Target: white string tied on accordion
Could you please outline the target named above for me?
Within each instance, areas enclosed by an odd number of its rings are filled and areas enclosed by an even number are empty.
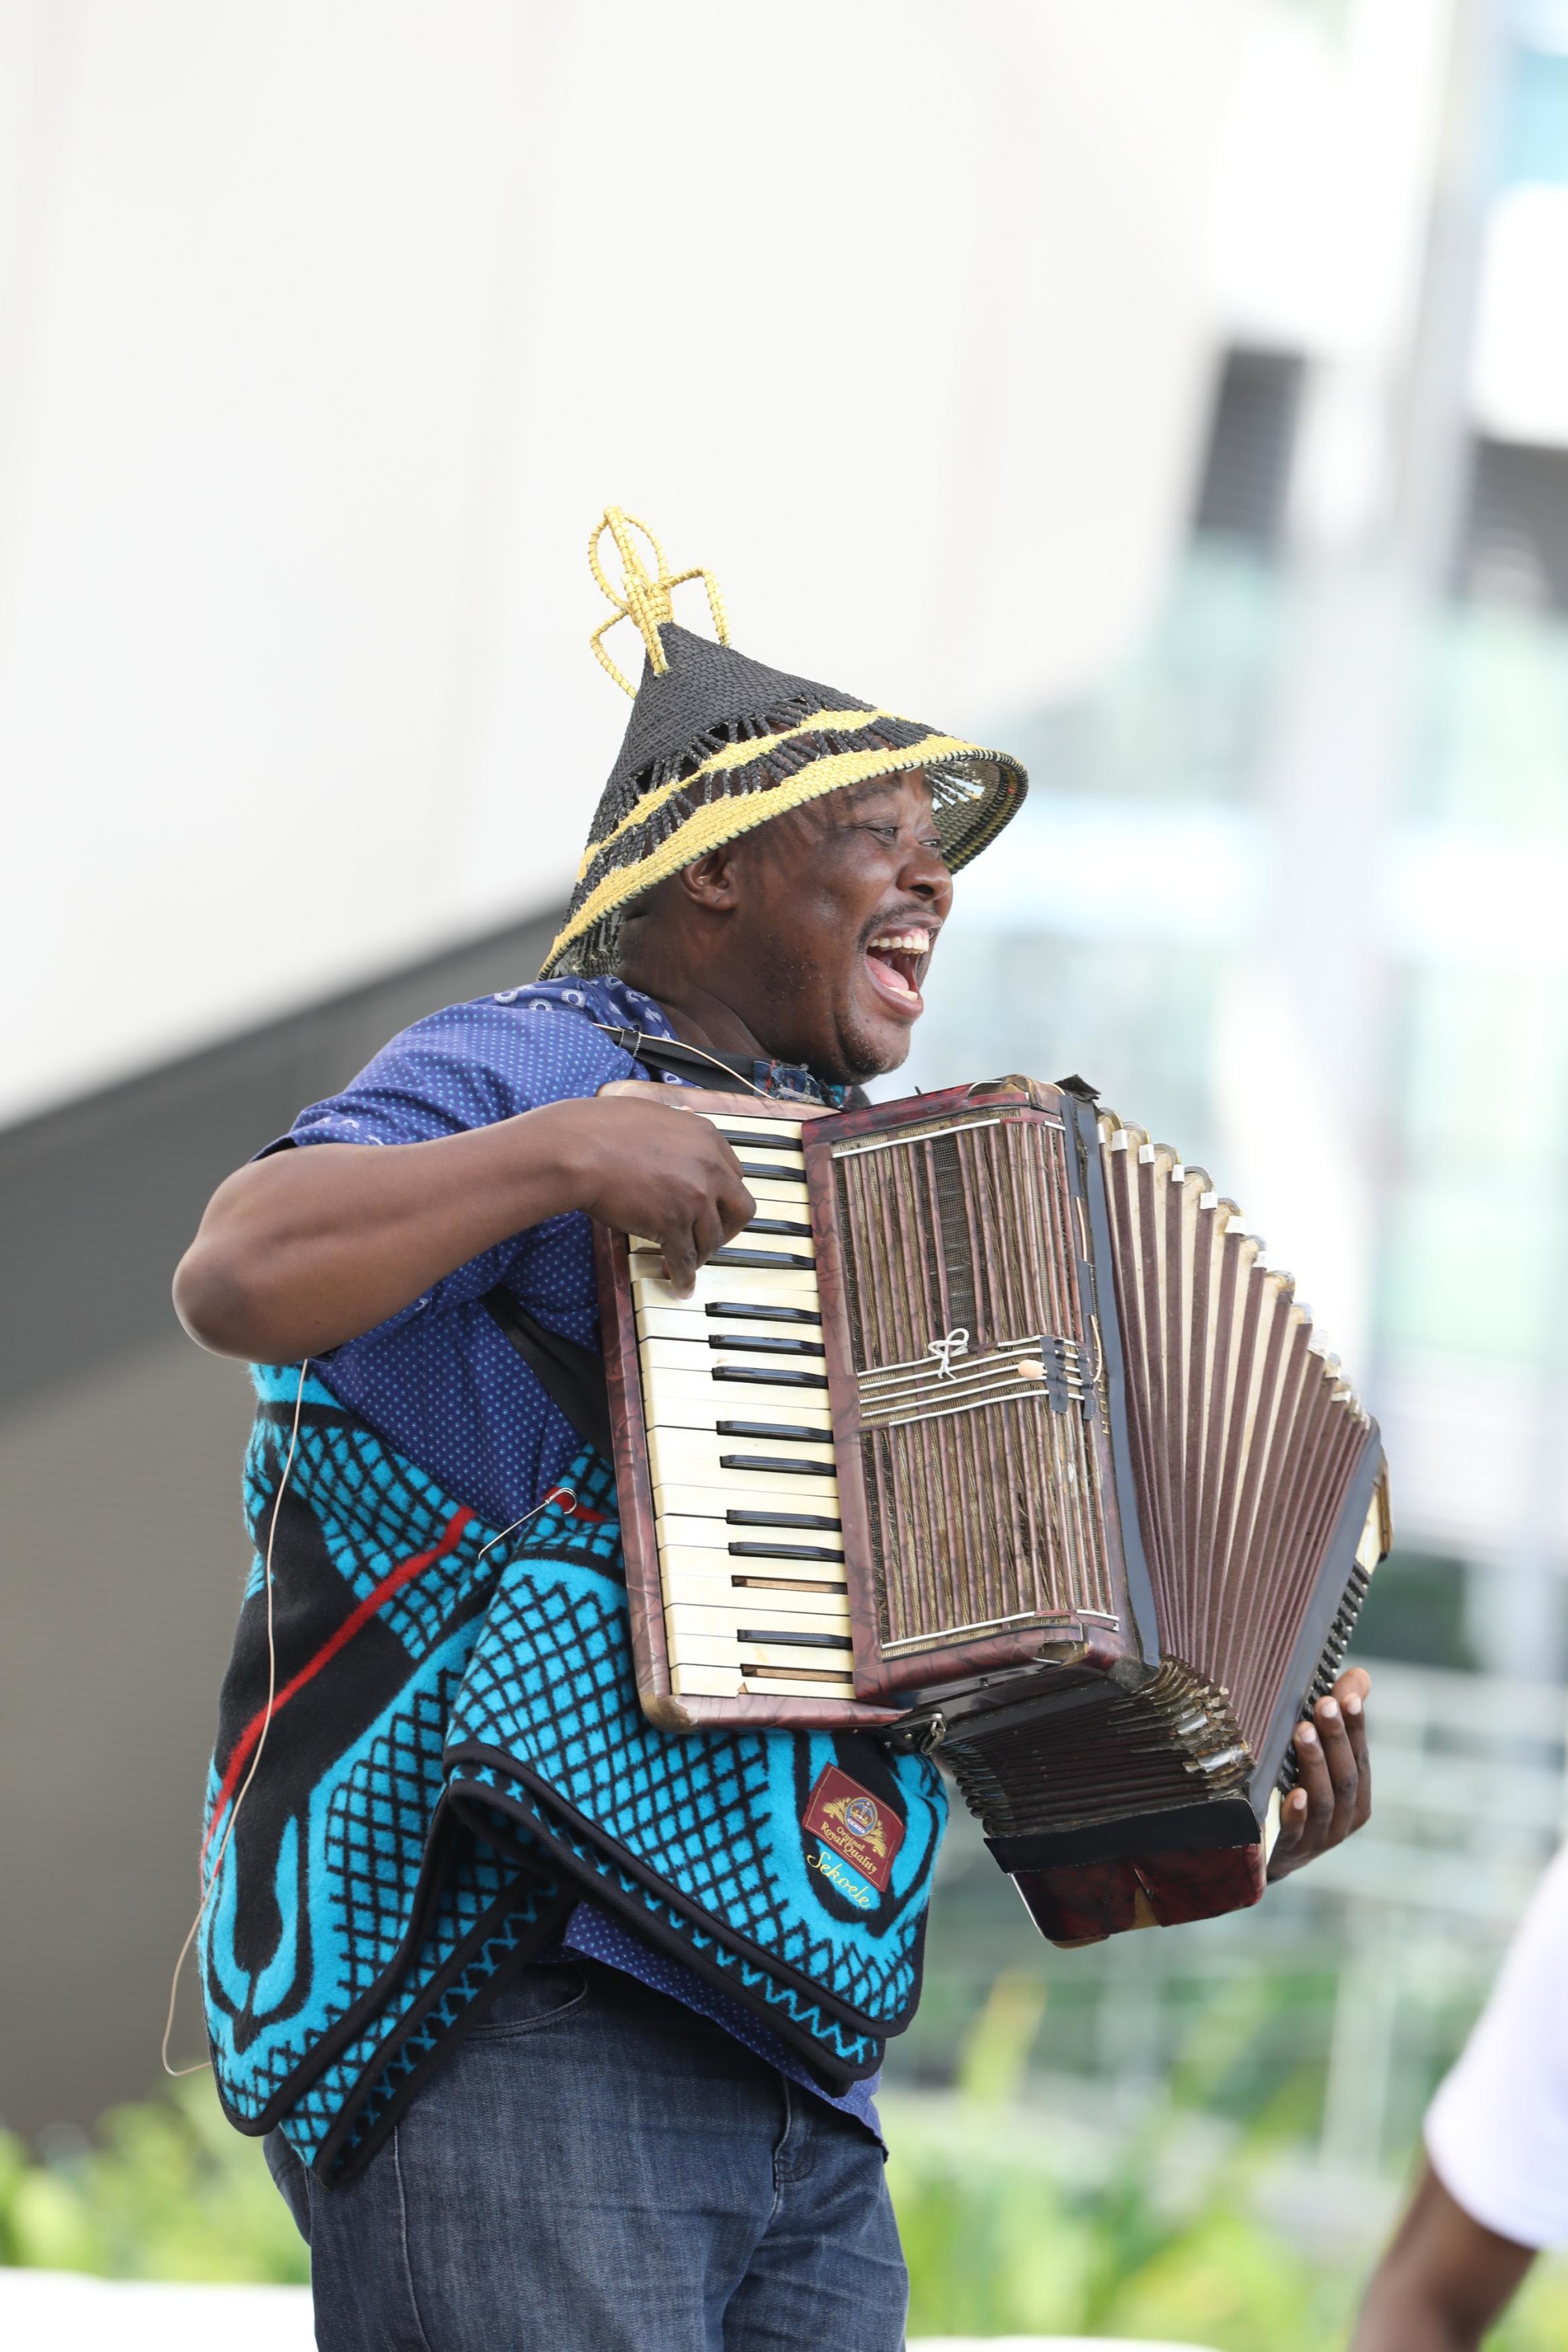
[[[966,1328],[956,1327],[940,1338],[931,1339],[928,1344],[927,1352],[938,1361],[938,1378],[952,1379],[952,1358],[968,1353],[971,1335]]]

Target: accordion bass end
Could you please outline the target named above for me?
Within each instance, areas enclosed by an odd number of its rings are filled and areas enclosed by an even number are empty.
[[[1337,1673],[1367,1581],[1391,1539],[1379,1435],[1279,1272],[1203,1172],[1100,1108],[1087,1087],[1010,1078],[839,1114],[683,1088],[679,1106],[713,1121],[732,1146],[756,1202],[755,1219],[676,1297],[654,1244],[597,1229],[601,1298],[639,1693],[650,1719],[671,1732],[732,1724],[870,1730],[939,1754],[1043,1934],[1063,1943],[1238,1908],[1258,1899],[1297,1721]]]

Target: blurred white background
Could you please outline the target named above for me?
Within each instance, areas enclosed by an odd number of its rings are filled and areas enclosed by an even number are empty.
[[[677,560],[718,570],[742,648],[963,728],[1091,684],[1147,622],[1181,531],[1209,382],[1205,218],[1215,152],[1244,41],[1244,0],[1002,0],[767,6],[516,4],[212,6],[206,0],[8,0],[0,12],[1,256],[0,622],[6,806],[3,1114],[12,1118],[563,895],[626,714],[583,648],[602,611],[582,560],[588,527],[611,499],[648,516]]]

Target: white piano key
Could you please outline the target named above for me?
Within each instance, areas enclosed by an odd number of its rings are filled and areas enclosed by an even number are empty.
[[[826,1473],[835,1469],[831,1428],[825,1416],[811,1417],[791,1413],[788,1418],[776,1407],[737,1413],[722,1404],[715,1411],[680,1400],[669,1400],[645,1417],[645,1429],[650,1441],[658,1434],[688,1435],[704,1440],[713,1461],[733,1453],[753,1457],[771,1470],[777,1457],[813,1462]],[[719,1423],[742,1423],[742,1429],[720,1429]]]
[[[671,1659],[669,1665],[671,1693],[677,1696],[710,1696],[731,1698],[744,1695],[745,1687],[737,1664],[731,1667],[715,1667],[708,1665],[688,1665]]]
[[[781,1172],[777,1178],[769,1178],[750,1172],[744,1179],[747,1190],[757,1203],[761,1213],[790,1215],[804,1222],[808,1220],[807,1193],[801,1181],[787,1181],[783,1173],[784,1157],[780,1154]],[[766,1163],[758,1159],[746,1164],[753,1170]]]
[[[777,1286],[803,1281],[810,1285],[810,1305],[816,1308],[817,1283],[813,1245],[797,1238],[763,1236],[754,1242],[742,1235],[731,1247],[768,1255],[778,1262],[758,1265],[710,1260],[698,1271],[696,1298],[704,1305],[709,1296],[730,1297],[722,1288],[715,1294],[710,1280],[706,1292],[701,1286],[707,1277],[732,1280],[739,1275],[764,1282],[773,1287],[758,1303],[794,1304],[794,1293],[786,1293]],[[668,1268],[661,1252],[633,1251],[628,1263],[635,1299],[638,1285],[668,1282]],[[737,1297],[750,1298],[754,1293],[736,1293]],[[804,1264],[786,1263],[787,1259],[805,1259]]]
[[[772,1139],[799,1146],[803,1123],[800,1118],[755,1116],[730,1116],[704,1112],[698,1115],[709,1118],[710,1122],[717,1127],[750,1135],[764,1136]]]
[[[652,1339],[642,1343],[642,1392],[661,1388],[675,1396],[675,1383],[687,1383],[693,1393],[712,1390],[712,1395],[754,1395],[763,1388],[782,1388],[805,1404],[819,1404],[827,1410],[827,1370],[821,1355],[772,1355],[756,1348],[712,1348],[682,1339]],[[761,1373],[765,1379],[752,1379],[752,1373]],[[746,1378],[736,1381],[738,1370]]]
[[[836,1460],[825,1431],[807,1438],[753,1437],[718,1433],[717,1429],[660,1422],[646,1425],[656,1490],[673,1470],[677,1477],[708,1479],[711,1471],[749,1480],[753,1475],[769,1481],[780,1476],[810,1486],[821,1478],[836,1479]],[[811,1466],[779,1470],[779,1463]],[[740,1467],[731,1457],[740,1457]]]
[[[845,1682],[852,1692],[856,1683],[856,1664],[847,1649],[808,1649],[805,1646],[791,1646],[785,1642],[742,1642],[741,1648],[741,1673],[757,1678],[757,1667],[773,1667],[773,1674],[798,1675],[802,1682],[812,1682],[820,1675],[824,1682]]]
[[[762,1483],[770,1487],[813,1489],[826,1484],[837,1495],[836,1459],[825,1438],[790,1441],[744,1438],[707,1430],[656,1423],[647,1429],[653,1486],[657,1490],[666,1483],[721,1485]],[[811,1465],[810,1468],[777,1469],[776,1463]],[[727,1458],[744,1457],[740,1467]]]
[[[656,1490],[656,1509],[659,1517],[689,1517],[693,1521],[724,1527],[741,1539],[751,1532],[743,1527],[728,1528],[725,1514],[731,1509],[793,1512],[837,1520],[839,1517],[836,1478],[832,1496],[781,1491],[787,1486],[809,1487],[811,1480],[772,1480],[765,1485],[742,1477],[741,1484],[718,1487],[693,1481],[673,1482]],[[837,1533],[825,1532],[820,1540],[834,1545],[842,1539]],[[816,1540],[808,1534],[802,1540]]]
[[[765,1196],[770,1202],[803,1216],[808,1213],[810,1193],[804,1163],[792,1161],[787,1155],[770,1153],[763,1157],[746,1157],[742,1147],[737,1147],[743,1181],[753,1200],[762,1202]]]
[[[837,1482],[831,1457],[825,1462],[823,1472],[782,1473],[721,1467],[719,1451],[742,1450],[736,1441],[717,1441],[702,1433],[670,1431],[650,1439],[649,1452],[656,1510],[668,1492],[708,1488],[729,1501],[744,1496],[763,1501],[811,1497],[837,1505]]]
[[[682,1628],[677,1654],[681,1665],[727,1666],[732,1663],[743,1669],[752,1665],[781,1667],[797,1673],[817,1670],[845,1681],[852,1678],[853,1665],[850,1649],[818,1647],[812,1642],[791,1643],[786,1629],[781,1628],[772,1637],[765,1641],[742,1640],[734,1632],[699,1633]],[[835,1641],[847,1636],[833,1635]]]
[[[837,1639],[849,1637],[848,1609],[836,1611],[817,1605],[795,1611],[764,1607],[763,1603],[799,1596],[738,1593],[731,1596],[732,1605],[710,1605],[683,1597],[668,1601],[665,1612],[668,1646],[683,1658],[698,1658],[691,1641],[724,1641],[742,1648],[741,1632],[766,1634],[776,1645],[789,1650],[795,1633],[818,1633]],[[835,1654],[824,1651],[818,1659],[801,1656],[796,1663],[835,1664]]]
[[[807,1681],[775,1669],[765,1675],[754,1674],[742,1679],[741,1695],[759,1696],[805,1696],[821,1701],[837,1698],[852,1701],[856,1695],[852,1676],[841,1678],[823,1672],[815,1681]]]
[[[740,1420],[785,1430],[795,1427],[808,1428],[826,1437],[831,1433],[831,1418],[826,1396],[820,1391],[801,1391],[771,1385],[716,1382],[708,1374],[660,1371],[644,1378],[644,1410],[646,1425],[711,1429],[721,1420]]]
[[[706,1582],[715,1580],[744,1590],[748,1580],[801,1586],[826,1591],[847,1590],[847,1570],[843,1559],[805,1561],[734,1554],[720,1548],[668,1544],[660,1539],[660,1568],[667,1590],[695,1577]]]
[[[641,1339],[638,1352],[645,1378],[656,1371],[710,1374],[721,1367],[806,1375],[816,1381],[826,1382],[825,1356],[787,1352],[741,1344],[716,1348],[710,1345],[708,1333],[690,1338],[651,1337]],[[747,1388],[754,1382],[719,1383],[720,1387]],[[792,1379],[783,1384],[793,1387],[796,1384]],[[814,1392],[825,1395],[826,1386]]]
[[[633,1297],[647,1290],[647,1306],[653,1307],[706,1307],[728,1303],[762,1307],[805,1307],[813,1315],[820,1315],[815,1265],[737,1265],[733,1258],[723,1265],[713,1257],[696,1270],[696,1287],[687,1298],[677,1298],[663,1273],[663,1256],[635,1250],[630,1262]],[[790,1244],[790,1256],[801,1256],[807,1244]]]
[[[673,1694],[678,1696],[800,1696],[818,1701],[854,1700],[853,1678],[825,1675],[819,1680],[797,1679],[777,1670],[766,1679],[745,1680],[734,1667],[672,1664],[670,1676]]]

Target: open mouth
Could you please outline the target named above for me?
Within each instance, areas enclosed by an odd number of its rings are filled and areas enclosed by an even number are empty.
[[[930,930],[908,927],[882,930],[869,940],[865,950],[868,971],[875,987],[889,1001],[906,1012],[918,1013],[922,1007],[920,982],[931,954],[932,938]]]

